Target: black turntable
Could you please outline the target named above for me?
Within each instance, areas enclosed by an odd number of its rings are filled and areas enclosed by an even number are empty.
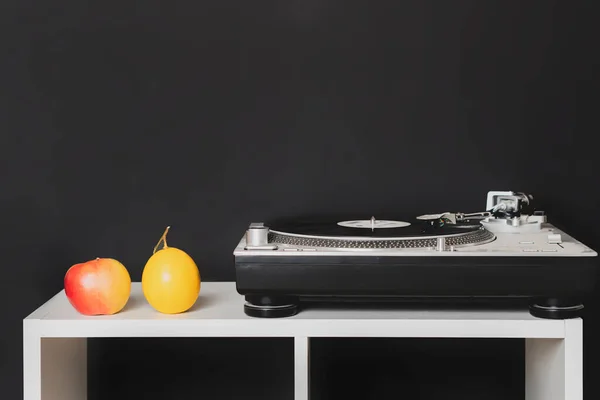
[[[409,218],[357,218],[339,217],[334,220],[311,218],[252,223],[234,251],[237,291],[246,296],[245,313],[257,317],[284,317],[296,314],[303,303],[308,301],[361,303],[374,301],[386,303],[407,301],[416,302],[458,300],[496,302],[509,299],[525,300],[529,304],[532,315],[544,318],[568,318],[580,316],[583,309],[581,298],[593,291],[597,253],[549,223],[543,213],[533,211],[529,194],[503,191],[488,192],[486,211],[469,214],[448,212]]]

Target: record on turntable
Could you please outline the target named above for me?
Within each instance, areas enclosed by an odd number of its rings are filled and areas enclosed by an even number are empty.
[[[326,220],[314,218],[274,221],[268,223],[268,243],[272,245],[287,245],[312,248],[345,249],[410,249],[435,248],[439,246],[442,238],[444,246],[454,247],[485,243],[494,240],[495,234],[483,228],[479,222],[464,221],[460,223],[448,224],[442,219],[438,218],[422,220],[418,219],[378,219],[372,217],[367,219],[340,218],[336,220]],[[258,229],[267,229],[264,225],[254,227]]]

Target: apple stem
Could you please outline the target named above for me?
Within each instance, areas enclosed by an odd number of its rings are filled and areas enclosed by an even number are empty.
[[[163,234],[158,242],[154,248],[153,253],[153,254],[156,253],[157,250],[161,242],[165,243],[164,244],[163,248],[168,248],[166,236],[170,228],[170,226],[167,226]]]

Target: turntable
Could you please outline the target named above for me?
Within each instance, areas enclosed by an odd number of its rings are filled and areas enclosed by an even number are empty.
[[[563,319],[581,316],[583,309],[582,299],[594,290],[597,256],[596,252],[551,224],[544,213],[533,209],[533,196],[511,191],[490,191],[487,196],[485,211],[473,213],[447,212],[423,215],[412,218],[337,218],[333,221],[316,218],[252,223],[234,251],[237,291],[246,297],[245,314],[256,317],[283,317],[295,315],[307,302],[384,303],[426,303],[430,302],[495,303],[511,300],[526,302],[532,315],[540,318]]]

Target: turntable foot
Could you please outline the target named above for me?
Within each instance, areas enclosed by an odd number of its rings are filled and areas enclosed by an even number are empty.
[[[571,301],[566,301],[554,298],[548,298],[546,299],[538,299],[534,302],[530,304],[530,314],[536,317],[547,319],[567,319],[582,317],[584,307],[583,304]]]
[[[252,295],[245,295],[246,302],[244,308],[245,314],[252,317],[265,318],[275,318],[288,317],[297,314],[299,306],[297,298],[289,296],[274,296]]]

